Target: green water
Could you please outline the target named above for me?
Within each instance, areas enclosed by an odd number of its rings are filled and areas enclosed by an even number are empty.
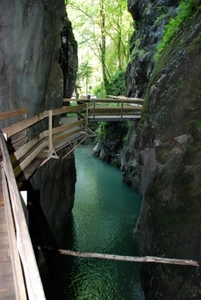
[[[136,255],[136,246],[133,240],[133,231],[139,212],[141,204],[141,197],[122,182],[120,170],[103,162],[96,158],[91,156],[92,149],[82,146],[75,150],[77,175],[77,179],[75,199],[75,204],[73,210],[73,215],[69,225],[64,239],[63,246],[67,249],[84,252],[93,252],[123,255]],[[51,265],[49,272],[54,275],[54,284],[57,288],[57,293],[49,292],[48,299],[89,300],[104,300],[108,299],[113,300],[143,300],[144,298],[139,282],[138,267],[136,263],[98,259],[61,256]]]

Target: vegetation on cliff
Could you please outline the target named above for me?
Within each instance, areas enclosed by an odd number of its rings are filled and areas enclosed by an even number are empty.
[[[155,56],[155,60],[157,60],[161,52],[165,49],[168,44],[175,36],[178,33],[182,30],[185,23],[199,11],[200,11],[200,1],[191,0],[187,1],[185,0],[181,0],[181,2],[179,6],[178,7],[178,12],[175,18],[170,18],[169,21],[165,26],[163,32],[162,42],[158,44],[157,49]]]

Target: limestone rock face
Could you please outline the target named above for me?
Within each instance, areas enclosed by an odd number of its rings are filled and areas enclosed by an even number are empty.
[[[74,88],[77,65],[76,59],[77,55],[76,42],[73,40],[72,29],[69,22],[68,22],[64,0],[9,0],[5,1],[0,1],[0,18],[1,22],[0,35],[0,110],[5,111],[23,108],[28,108],[28,115],[13,119],[9,119],[1,122],[1,128],[17,121],[36,114],[42,111],[63,106],[64,86],[64,82],[68,76],[71,87],[70,94]],[[72,207],[74,198],[74,187],[76,178],[75,173],[74,159],[71,155],[71,159],[49,161],[48,164],[35,173],[30,183],[32,191],[39,191],[43,198],[42,206],[44,215],[52,222],[50,226],[56,230],[55,224],[62,224]],[[61,52],[62,40],[66,46],[63,52],[68,61],[68,65],[72,65],[71,70],[67,77],[68,68],[63,68],[64,60],[60,54]],[[29,137],[36,135],[41,131],[44,124],[40,124],[35,130],[30,129]],[[72,184],[71,189],[68,184]]]
[[[201,48],[200,44],[201,22],[199,13],[186,22],[183,28],[168,45],[156,63],[153,59],[156,45],[161,36],[162,22],[166,23],[167,19],[161,20],[156,27],[157,10],[162,3],[164,12],[175,15],[178,1],[131,1],[129,5],[130,10],[138,23],[136,32],[133,41],[133,46],[137,38],[141,36],[140,45],[144,45],[148,51],[146,57],[140,58],[139,52],[134,48],[139,57],[131,62],[127,71],[127,87],[128,95],[145,97],[144,111],[140,122],[135,128],[135,138],[128,145],[126,152],[134,152],[130,162],[128,158],[124,167],[127,169],[136,165],[135,176],[139,180],[143,201],[141,212],[134,234],[139,247],[140,256],[149,255],[173,258],[191,259],[201,261],[200,241],[201,229],[201,208],[200,204],[201,194],[200,176],[201,172],[201,158],[200,151],[201,147],[200,124],[201,112],[200,108],[201,86]],[[142,268],[142,281],[146,299],[150,300],[189,299],[201,299],[200,271],[194,268],[178,266],[151,264],[144,264]],[[144,77],[140,77],[139,73],[142,66]],[[132,162],[135,154],[136,164]]]

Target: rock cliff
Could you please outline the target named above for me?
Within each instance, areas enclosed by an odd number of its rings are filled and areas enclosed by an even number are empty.
[[[99,158],[104,161],[112,164],[120,168],[121,164],[121,159],[123,151],[124,140],[122,139],[125,139],[128,133],[129,128],[128,127],[128,122],[100,122],[100,124],[97,130],[98,132],[98,141],[96,145],[93,150],[93,155],[97,156]]]
[[[8,0],[6,1],[0,1],[0,17],[1,23],[0,38],[1,42],[0,53],[0,107],[1,111],[6,111],[14,109],[28,108],[28,117],[48,109],[62,107],[63,103],[63,96],[70,95],[74,88],[77,65],[77,47],[72,32],[71,25],[67,18],[64,0]],[[43,215],[50,229],[55,235],[57,224],[63,224],[67,217],[73,205],[74,195],[74,188],[70,188],[69,184],[75,185],[76,176],[73,155],[62,161],[55,160],[48,161],[48,163],[37,171],[27,185],[33,193],[37,191],[39,196],[35,204],[32,198],[33,207],[39,206],[43,208]],[[1,128],[21,119],[22,118],[15,118],[1,122]],[[42,128],[34,128],[34,130],[30,130],[29,135],[34,137]]]
[[[156,61],[154,59],[157,44],[161,41],[162,31],[170,18],[177,15],[179,1],[141,1],[129,0],[128,5],[130,11],[135,19],[136,29],[132,39],[131,50],[132,59],[127,70],[127,92],[129,96],[139,96],[145,98],[145,102],[142,117],[132,136],[125,153],[134,153],[129,159],[124,157],[125,169],[132,167],[134,184],[140,185],[143,201],[141,212],[134,234],[139,247],[139,254],[175,258],[192,259],[201,262],[201,245],[200,241],[201,229],[201,208],[200,204],[201,194],[200,176],[201,172],[201,157],[200,153],[201,141],[201,112],[200,108],[201,88],[201,27],[199,1],[194,3],[194,13],[184,22],[182,27],[172,38]],[[201,299],[200,269],[184,266],[176,266],[155,264],[149,265],[144,264],[141,269],[142,281],[146,299],[154,300]]]

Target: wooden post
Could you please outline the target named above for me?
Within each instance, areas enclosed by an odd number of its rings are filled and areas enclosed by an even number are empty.
[[[121,121],[123,117],[123,100],[121,100]]]
[[[49,152],[50,154],[53,148],[52,139],[52,110],[50,110],[48,111],[49,121]]]
[[[52,158],[59,159],[59,156],[57,155],[55,149],[54,151],[53,142],[53,136],[52,123],[52,119],[53,113],[52,115],[52,110],[50,110],[48,111],[49,123],[49,129],[48,134],[49,132],[49,149],[48,153],[49,152],[48,156],[45,161],[46,161]]]
[[[93,121],[95,118],[95,99],[93,99]]]
[[[85,124],[85,128],[87,131],[88,123],[88,104],[86,104],[86,114],[85,117],[86,119],[85,122],[86,120]]]

